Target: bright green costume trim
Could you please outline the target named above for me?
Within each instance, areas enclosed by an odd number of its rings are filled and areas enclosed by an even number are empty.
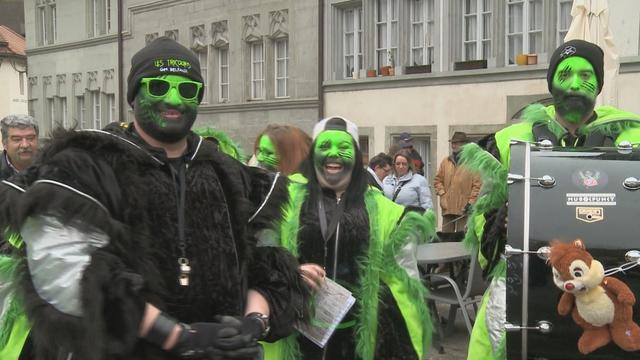
[[[0,319],[0,359],[18,359],[31,328],[21,305],[15,296],[13,289],[8,295],[8,300],[0,299],[8,307]],[[11,283],[15,276],[18,260],[12,257],[0,255],[0,283]],[[6,231],[5,236],[8,242],[17,247],[21,247],[22,239],[18,234],[12,232]]]
[[[360,275],[360,284],[354,295],[360,305],[356,318],[356,352],[360,358],[367,360],[374,359],[378,321],[378,308],[380,293],[380,281],[384,282],[389,288],[403,316],[413,347],[420,359],[424,358],[430,346],[432,325],[429,312],[425,301],[426,289],[420,280],[410,277],[404,269],[399,266],[394,257],[409,241],[425,242],[435,237],[435,215],[430,211],[422,215],[412,212],[406,213],[400,225],[396,225],[404,212],[404,208],[392,202],[378,191],[368,190],[365,194],[365,206],[369,215],[369,229],[370,239],[367,257],[359,261]],[[290,198],[280,230],[280,243],[298,257],[298,245],[297,238],[301,208],[306,196],[306,179],[299,175],[290,178],[289,192]],[[265,360],[292,360],[301,358],[294,335],[282,341],[266,345],[265,350]]]
[[[210,127],[205,127],[192,130],[195,132],[195,133],[205,138],[211,138],[215,139],[218,143],[220,150],[226,154],[243,163],[246,159],[245,155],[242,149],[239,144],[238,144],[225,133]]]

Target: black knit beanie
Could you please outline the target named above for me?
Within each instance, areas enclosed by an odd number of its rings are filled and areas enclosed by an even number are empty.
[[[138,91],[140,84],[140,80],[145,77],[153,77],[161,75],[181,75],[204,84],[203,78],[200,71],[200,64],[195,53],[170,38],[162,36],[156,39],[143,48],[134,55],[131,60],[131,68],[127,82],[128,86],[127,101],[131,105]],[[202,101],[203,91],[201,89],[198,101]]]
[[[555,50],[550,59],[547,76],[548,88],[551,93],[552,89],[553,77],[560,62],[568,57],[577,56],[584,58],[593,66],[598,83],[598,94],[602,90],[604,73],[604,55],[602,50],[598,45],[582,40],[571,40],[561,45]]]

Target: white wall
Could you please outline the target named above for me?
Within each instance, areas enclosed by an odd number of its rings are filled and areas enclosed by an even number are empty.
[[[27,78],[26,73],[23,78],[24,82],[23,86],[24,92],[23,96],[20,93],[19,74],[10,63],[15,60],[17,69],[26,69],[23,61],[6,58],[2,58],[0,64],[0,88],[0,119],[10,114],[25,114],[28,112],[27,93]]]

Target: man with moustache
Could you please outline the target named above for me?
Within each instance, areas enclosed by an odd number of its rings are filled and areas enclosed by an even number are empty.
[[[17,221],[26,251],[20,283],[24,293],[26,313],[33,326],[31,331],[38,358],[111,359],[255,359],[261,352],[258,340],[273,341],[290,333],[292,324],[303,314],[305,289],[296,260],[283,249],[257,245],[269,226],[280,218],[280,199],[286,198],[286,183],[259,169],[246,167],[218,150],[214,142],[206,141],[191,131],[204,90],[198,59],[191,51],[169,38],[160,37],[132,56],[127,98],[136,117],[132,123],[109,126],[103,130],[55,131],[51,143],[42,151],[42,159],[20,200],[24,213]]]
[[[276,343],[277,349],[269,348],[267,360],[322,359],[423,359],[428,349],[431,335],[431,323],[425,300],[426,290],[420,280],[416,259],[416,244],[428,240],[436,230],[433,211],[422,213],[407,210],[386,198],[382,192],[369,187],[359,147],[357,125],[341,117],[332,117],[318,122],[314,128],[310,153],[302,165],[302,174],[293,175],[289,187],[290,200],[285,210],[286,216],[280,224],[280,244],[298,256],[304,280],[313,290],[322,287],[326,276],[350,290],[356,298],[356,304],[346,315],[324,348],[319,347],[301,335]]]
[[[0,162],[0,180],[4,180],[17,173],[27,168],[33,162],[38,150],[38,125],[34,118],[28,115],[10,115],[0,120],[1,133],[2,137],[3,153]]]
[[[603,52],[597,45],[581,40],[571,40],[558,47],[551,56],[547,76],[548,88],[553,98],[553,104],[545,107],[537,103],[526,108],[521,122],[510,126],[484,139],[480,143],[487,152],[472,144],[463,147],[460,163],[481,173],[483,186],[482,195],[475,204],[469,223],[466,240],[478,247],[480,263],[484,274],[492,279],[490,287],[485,294],[474,326],[467,359],[504,359],[506,346],[504,332],[506,308],[506,285],[505,280],[506,264],[502,256],[506,242],[507,192],[506,188],[509,163],[509,146],[511,140],[535,142],[547,140],[557,147],[586,147],[615,146],[626,140],[635,145],[640,142],[640,116],[608,106],[595,107],[596,98],[603,86]]]

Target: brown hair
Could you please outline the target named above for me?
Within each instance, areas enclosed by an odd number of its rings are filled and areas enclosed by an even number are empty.
[[[410,170],[415,173],[415,167],[410,153],[411,152],[406,149],[402,149],[398,151],[397,151],[393,157],[393,170],[394,174],[396,174],[395,165],[396,160],[398,156],[400,156],[404,157],[407,161],[409,169]]]
[[[278,170],[284,175],[288,175],[297,171],[301,163],[306,157],[309,151],[312,141],[310,136],[301,129],[294,126],[275,124],[269,124],[256,138],[254,145],[254,155],[257,151],[260,140],[263,135],[268,136],[271,141],[275,146],[279,160]]]

